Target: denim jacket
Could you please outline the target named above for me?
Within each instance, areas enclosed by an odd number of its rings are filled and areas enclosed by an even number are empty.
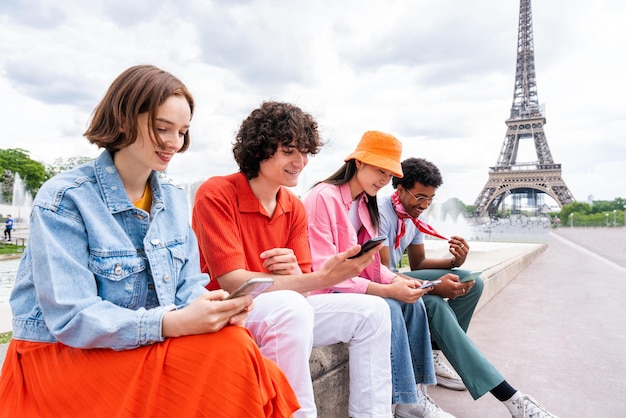
[[[197,240],[190,226],[187,196],[182,190],[170,184],[160,183],[154,171],[149,178],[153,199],[150,214],[134,206],[127,195],[109,151],[104,151],[96,160],[58,175],[45,183],[35,197],[31,214],[29,242],[19,266],[10,301],[13,314],[13,337],[22,340],[45,342],[59,341],[72,347],[128,349],[163,340],[161,327],[163,313],[186,305],[205,292],[209,277],[201,273]]]

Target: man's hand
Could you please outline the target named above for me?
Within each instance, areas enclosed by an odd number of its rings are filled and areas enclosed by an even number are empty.
[[[433,291],[431,293],[445,298],[454,299],[459,296],[462,296],[468,293],[475,283],[475,281],[472,281],[461,283],[458,276],[451,273],[449,273],[439,278],[442,282],[434,287]]]
[[[300,274],[302,273],[296,257],[292,249],[288,248],[276,248],[265,251],[259,255],[263,261],[263,266],[270,272],[274,274],[284,275],[295,274]]]
[[[462,265],[465,261],[469,251],[469,246],[465,239],[461,237],[457,236],[452,236],[449,241],[450,246],[449,251],[454,258],[454,267],[458,267]]]

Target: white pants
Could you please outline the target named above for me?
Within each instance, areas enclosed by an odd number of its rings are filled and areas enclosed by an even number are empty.
[[[317,417],[309,366],[312,347],[344,342],[349,344],[350,393],[349,410],[351,418],[372,417],[391,417],[391,399],[392,395],[390,353],[391,326],[389,308],[383,299],[375,296],[356,294],[328,294],[314,295],[307,298],[293,291],[273,291],[258,296],[255,300],[255,308],[250,312],[246,326],[252,333],[263,354],[277,363],[286,374],[302,407],[293,416],[299,418],[305,417],[312,418]]]

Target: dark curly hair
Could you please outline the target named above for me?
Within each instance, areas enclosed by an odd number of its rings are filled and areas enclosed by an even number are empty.
[[[311,115],[303,111],[297,106],[285,102],[265,101],[261,106],[253,111],[242,123],[233,144],[233,153],[240,170],[249,180],[258,176],[261,162],[271,158],[276,152],[279,146],[289,146],[294,142],[299,151],[314,155],[318,153],[323,144],[318,133],[318,124]]]
[[[393,189],[396,189],[398,185],[402,185],[404,189],[410,190],[415,184],[417,182],[425,186],[431,186],[437,188],[443,183],[441,174],[439,170],[433,163],[421,158],[408,158],[401,162],[402,169],[404,176],[400,178],[394,176],[392,180]]]

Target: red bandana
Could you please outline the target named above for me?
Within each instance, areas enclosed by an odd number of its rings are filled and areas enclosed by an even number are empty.
[[[418,218],[414,218],[409,215],[400,201],[400,200],[397,190],[391,196],[391,200],[399,222],[397,235],[394,248],[395,250],[399,247],[401,239],[406,232],[406,226],[403,219],[411,219],[418,230],[426,234],[440,238],[448,241],[449,239],[439,234],[438,232],[425,222]]]

